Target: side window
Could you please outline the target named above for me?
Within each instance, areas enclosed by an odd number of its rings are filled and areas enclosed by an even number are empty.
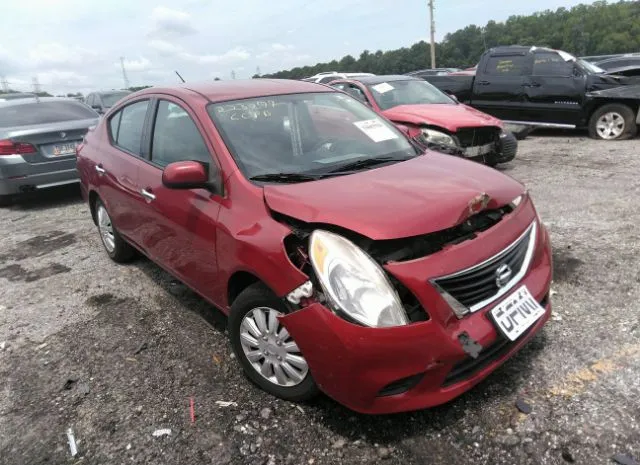
[[[94,94],[90,94],[87,98],[86,100],[86,104],[90,106],[93,106],[94,104]]]
[[[346,90],[351,96],[359,100],[359,101],[367,103],[368,101],[363,91],[358,87],[354,85],[349,85],[349,86]]]
[[[573,75],[573,65],[564,60],[559,54],[551,52],[539,52],[535,54],[535,59],[533,67],[533,75],[540,76],[558,76],[567,77]]]
[[[141,155],[141,143],[144,123],[149,103],[147,99],[129,105],[125,107],[110,119],[110,126],[113,142],[119,147],[139,156]],[[114,123],[117,123],[118,130],[114,132]]]
[[[117,140],[120,123],[121,115],[122,115],[122,111],[120,111],[114,115],[109,121],[109,129],[111,137],[111,140],[115,143]]]
[[[346,84],[340,83],[336,83],[338,84],[334,84],[331,86],[342,91],[345,91],[346,89]]]
[[[523,75],[525,65],[526,57],[522,55],[514,55],[510,56],[493,56],[489,58],[485,69],[485,73],[490,75],[505,76],[519,76]]]
[[[200,132],[188,113],[178,105],[165,100],[160,100],[155,121],[151,153],[151,161],[163,167],[173,162],[190,160],[211,163],[212,159]]]

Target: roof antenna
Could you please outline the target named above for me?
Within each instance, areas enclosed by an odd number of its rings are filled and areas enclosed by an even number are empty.
[[[175,72],[176,74],[182,82],[183,83],[185,83],[185,81],[182,76],[181,76],[177,70]]]

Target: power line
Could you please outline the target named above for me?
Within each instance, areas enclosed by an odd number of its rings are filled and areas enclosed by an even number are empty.
[[[41,92],[41,86],[40,84],[37,76],[34,76],[32,79],[33,90],[36,94]]]
[[[124,84],[124,88],[126,89],[130,88],[130,83],[128,78],[127,75],[124,62],[124,57],[120,57],[121,66]]]
[[[431,53],[431,68],[434,69],[436,68],[435,47],[435,33],[434,4],[434,0],[429,0],[428,3],[430,14],[430,31]]]

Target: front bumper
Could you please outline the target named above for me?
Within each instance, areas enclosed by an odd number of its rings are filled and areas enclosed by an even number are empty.
[[[550,246],[546,230],[541,226],[535,254],[528,272],[519,284],[509,293],[491,305],[469,316],[458,320],[434,288],[430,289],[421,275],[412,283],[402,278],[431,316],[428,321],[392,328],[370,328],[354,325],[334,315],[329,309],[317,303],[281,318],[281,322],[295,339],[306,359],[317,384],[328,395],[340,403],[358,412],[374,414],[408,411],[431,407],[450,401],[480,382],[530,340],[549,318],[551,308],[548,299],[552,270]],[[546,312],[527,333],[513,343],[504,344],[488,315],[489,310],[506,298],[521,285],[526,285],[534,297],[545,306]],[[457,338],[464,332],[484,348],[477,360],[470,359]],[[409,264],[393,265],[404,268],[396,276],[422,267],[422,260],[415,260]],[[413,287],[419,281],[425,292]],[[493,233],[494,238],[506,233],[504,227],[502,232]]]
[[[43,189],[51,187],[79,182],[79,177],[76,167],[76,158],[68,159],[56,160],[48,162],[36,163],[28,163],[19,155],[9,155],[0,158],[0,195],[11,195]]]

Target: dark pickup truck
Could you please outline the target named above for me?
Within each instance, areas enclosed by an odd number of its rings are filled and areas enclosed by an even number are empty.
[[[608,140],[635,138],[640,122],[640,79],[608,74],[596,66],[562,51],[536,47],[509,46],[493,48],[483,54],[475,73],[455,73],[437,76],[425,76],[424,79],[467,104],[510,123],[536,127],[579,128],[588,128],[591,137]]]

